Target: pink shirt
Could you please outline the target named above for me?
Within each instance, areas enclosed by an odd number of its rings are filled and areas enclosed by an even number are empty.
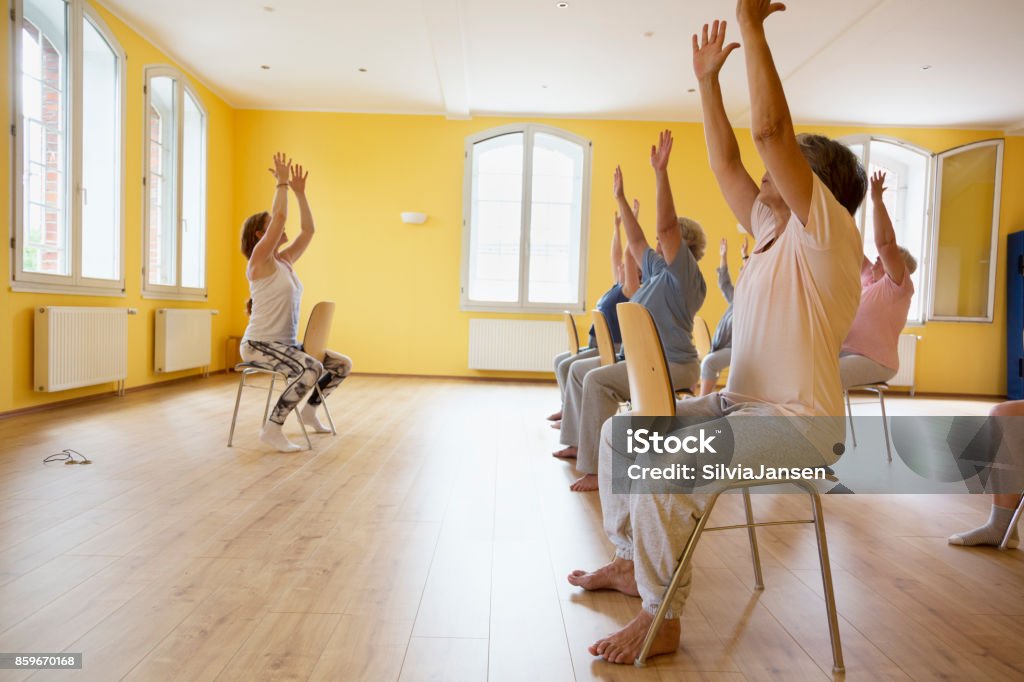
[[[899,370],[899,364],[897,348],[899,334],[905,326],[914,290],[910,274],[905,272],[902,284],[898,284],[885,274],[875,282],[871,281],[871,263],[864,262],[861,272],[862,290],[860,307],[840,352],[862,355],[891,370]]]
[[[860,297],[859,269],[862,258],[862,240],[851,215],[833,196],[816,175],[806,226],[794,214],[786,225],[778,225],[770,209],[760,200],[754,201],[751,224],[755,247],[735,290],[732,359],[725,397],[734,402],[768,402],[795,416],[844,415],[838,357],[842,340],[846,337],[857,310]]]

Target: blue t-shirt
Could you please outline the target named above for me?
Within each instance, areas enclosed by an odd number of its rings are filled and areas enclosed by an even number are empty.
[[[630,301],[623,292],[620,284],[616,283],[601,297],[597,303],[596,307],[604,316],[607,322],[612,340],[615,345],[621,344],[621,335],[617,312],[617,304]],[[592,324],[589,333],[590,339],[589,348],[597,348],[596,335]]]
[[[681,364],[698,362],[698,355],[692,340],[693,319],[702,305],[706,295],[706,282],[690,249],[683,242],[673,262],[669,264],[650,247],[645,251],[642,267],[642,285],[632,301],[641,304],[650,311],[661,338],[666,358],[669,362]]]

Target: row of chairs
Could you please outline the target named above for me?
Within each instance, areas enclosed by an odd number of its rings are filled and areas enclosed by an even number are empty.
[[[818,491],[811,483],[804,481],[791,481],[786,484],[798,486],[810,498],[811,518],[805,519],[759,522],[755,521],[750,493],[750,488],[780,483],[773,481],[744,481],[724,485],[719,491],[708,494],[704,512],[681,554],[635,664],[644,667],[654,641],[681,580],[691,562],[698,543],[704,533],[735,529],[746,529],[750,546],[756,591],[764,590],[764,584],[756,533],[756,528],[776,525],[813,524],[815,530],[835,672],[844,672],[844,666],[822,505]],[[628,350],[626,358],[632,413],[638,416],[674,416],[676,411],[676,399],[659,333],[648,310],[637,303],[620,303],[617,308],[623,344]],[[711,527],[707,523],[721,493],[737,490],[742,493],[746,523]],[[601,313],[594,310],[594,326],[603,365],[615,361],[606,321]],[[579,350],[579,341],[572,315],[566,318],[571,350]],[[695,329],[707,329],[705,322],[695,323]],[[830,474],[827,478],[836,483],[835,477]],[[710,349],[710,334],[706,345]]]

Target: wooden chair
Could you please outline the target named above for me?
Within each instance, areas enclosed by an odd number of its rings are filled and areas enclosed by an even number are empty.
[[[577,355],[581,350],[578,332],[573,315],[568,311],[564,311],[563,314],[566,326],[567,336],[567,343],[569,352],[573,355]]]
[[[815,527],[835,672],[842,672],[844,668],[822,507],[817,489],[809,481],[788,481],[810,495],[812,518],[755,523],[749,488],[764,485],[780,485],[778,480],[735,481],[708,495],[704,511],[680,556],[672,578],[664,593],[635,665],[643,667],[679,584],[691,561],[701,536],[706,532],[746,528],[751,551],[756,590],[764,590],[764,585],[755,528],[776,525],[811,524]],[[642,416],[675,416],[675,399],[659,335],[649,312],[637,303],[621,303],[617,307],[623,342],[629,349],[626,359],[633,413]],[[747,523],[727,526],[708,527],[707,522],[720,495],[731,490],[741,490]]]
[[[700,361],[710,353],[712,348],[712,337],[706,321],[701,316],[695,316],[693,320],[693,341],[698,354],[698,360]]]
[[[876,383],[849,387],[844,392],[851,435],[855,448],[857,444],[852,415],[852,410],[849,393],[850,390],[863,390],[876,393],[879,399],[882,417],[882,421],[886,444],[888,462],[892,462],[890,438],[884,400],[884,393],[889,389],[889,385],[885,382],[880,382]]]
[[[614,345],[606,318],[600,310],[595,309],[592,311],[593,317],[593,324],[600,360],[600,366],[605,366],[615,364],[616,360]]]
[[[325,357],[327,341],[335,309],[335,302],[325,301],[316,304],[310,314],[303,339],[303,351],[322,362]],[[262,387],[246,384],[246,378],[252,375],[267,374],[271,377],[266,400],[262,424],[266,423],[276,381],[279,377],[287,384],[289,377],[286,373],[274,370],[269,367],[258,363],[243,362],[235,365],[235,370],[241,372],[227,446],[231,448],[243,388],[247,387],[258,388]],[[336,428],[318,383],[314,383],[314,390],[319,396],[328,420],[332,435],[336,435]],[[309,450],[313,448],[305,424],[298,419]]]

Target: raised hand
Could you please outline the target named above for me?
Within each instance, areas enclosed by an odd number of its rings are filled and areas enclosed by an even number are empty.
[[[289,182],[289,175],[292,162],[284,153],[279,152],[274,155],[273,162],[275,163],[273,168],[268,169],[275,177],[279,184]]]
[[[640,203],[638,199],[633,200],[632,210],[635,218],[639,219],[640,207]]]
[[[619,212],[617,210],[614,215],[614,224],[616,232],[620,230],[622,222],[622,218]]]
[[[613,193],[616,199],[624,198],[623,178],[620,166],[616,166],[614,173],[613,184]]]
[[[725,46],[725,38],[727,22],[715,20],[709,29],[709,24],[704,24],[700,41],[695,33],[692,37],[694,73],[699,81],[709,78],[717,77],[729,54],[740,46],[736,41]]]
[[[289,180],[289,184],[292,190],[298,195],[303,194],[305,190],[306,180],[308,176],[308,171],[305,171],[301,165],[297,164],[291,168],[291,175]]]
[[[728,242],[726,238],[722,238],[720,242],[720,246],[719,250],[720,256],[723,260],[726,259],[728,251]]]
[[[651,151],[651,164],[654,169],[659,172],[667,170],[667,167],[673,143],[672,131],[666,130],[659,134],[659,141],[657,146],[652,146]]]
[[[886,173],[882,171],[877,171],[870,177],[870,188],[872,200],[876,202],[881,201],[884,191],[887,189],[884,185],[886,178]]]
[[[736,12],[738,20],[743,24],[762,24],[773,13],[786,10],[785,4],[778,2],[771,2],[768,0],[738,0]]]

